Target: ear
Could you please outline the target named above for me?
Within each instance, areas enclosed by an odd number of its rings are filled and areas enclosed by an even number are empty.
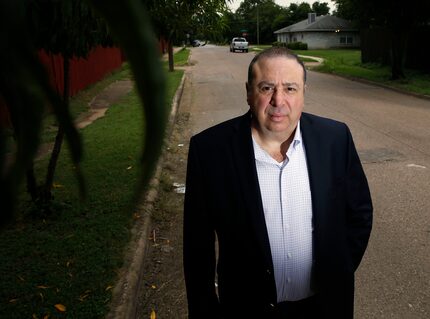
[[[247,83],[249,82],[244,83],[246,84],[247,100],[248,105],[251,107],[250,100],[250,98],[252,90],[251,86]]]

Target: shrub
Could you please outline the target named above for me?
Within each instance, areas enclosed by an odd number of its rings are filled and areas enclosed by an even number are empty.
[[[299,42],[298,42],[287,43],[287,47],[292,50],[307,50],[308,48],[308,47],[307,43]]]
[[[272,46],[275,47],[287,47],[287,43],[283,42],[276,41],[272,43]]]

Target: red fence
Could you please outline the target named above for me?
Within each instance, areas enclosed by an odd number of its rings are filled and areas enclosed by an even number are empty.
[[[122,51],[118,48],[104,48],[100,46],[92,50],[86,59],[72,58],[70,65],[70,95],[72,96],[89,85],[95,83],[114,70],[120,67],[126,59]],[[56,55],[48,54],[44,51],[39,51],[39,57],[42,63],[45,65],[53,86],[61,95],[64,87],[63,68],[63,59],[61,55]],[[8,110],[0,95],[0,127],[9,127],[10,125]],[[167,41],[163,38],[159,38],[158,43],[160,54],[167,53]]]
[[[96,82],[103,78],[106,74],[120,67],[124,59],[121,50],[118,48],[111,48],[95,47],[90,53],[86,59],[80,58],[73,58],[70,63],[70,95],[72,96],[87,86]],[[63,71],[63,57],[60,55],[56,55],[48,54],[44,51],[40,51],[39,54],[40,59],[47,68],[48,73],[51,79],[53,86],[62,94],[64,86]]]

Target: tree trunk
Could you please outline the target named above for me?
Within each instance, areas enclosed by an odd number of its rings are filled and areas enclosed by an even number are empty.
[[[407,40],[407,32],[403,31],[392,31],[391,56],[392,60],[391,62],[392,76],[392,80],[403,79],[405,78],[404,69],[405,60],[406,56]]]
[[[174,66],[173,49],[173,43],[171,38],[169,38],[168,43],[168,54],[169,68],[169,72],[173,72],[174,70]]]
[[[33,203],[34,202],[38,199],[39,195],[38,187],[34,173],[34,166],[32,162],[31,165],[27,170],[26,172],[27,190],[27,191],[30,195],[32,199]]]
[[[62,144],[64,137],[64,130],[61,124],[59,125],[54,145],[49,162],[48,167],[44,188],[42,200],[46,203],[52,199],[52,195],[51,192],[53,184],[56,167],[60,153]],[[70,59],[68,56],[64,56],[64,61],[63,65],[64,77],[63,103],[63,108],[64,106],[67,110],[69,106],[69,85],[70,79],[69,75],[70,65]]]

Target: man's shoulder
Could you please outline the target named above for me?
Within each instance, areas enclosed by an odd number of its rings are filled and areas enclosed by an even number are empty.
[[[218,141],[222,141],[226,139],[229,139],[245,125],[249,126],[250,118],[249,113],[230,119],[208,128],[197,134],[192,137],[193,140],[206,141],[211,141],[209,140]]]
[[[301,123],[306,123],[306,124],[322,126],[331,127],[345,127],[345,123],[329,118],[324,117],[309,113],[303,112],[301,118]]]
[[[308,113],[303,112],[300,120],[301,124],[301,130],[312,130],[320,134],[325,135],[338,134],[341,132],[345,132],[349,130],[346,124],[342,122],[332,119],[323,117]]]

